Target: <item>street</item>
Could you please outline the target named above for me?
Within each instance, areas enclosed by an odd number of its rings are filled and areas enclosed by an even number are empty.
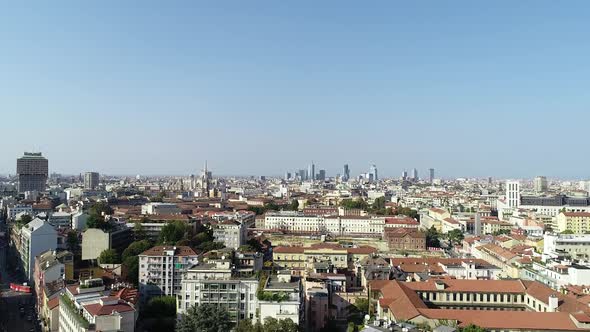
[[[34,298],[31,294],[15,292],[10,289],[10,282],[17,282],[16,277],[6,270],[6,253],[7,247],[0,244],[0,262],[2,262],[0,269],[0,332],[40,331],[40,327],[37,323],[37,315],[35,312],[35,307]]]

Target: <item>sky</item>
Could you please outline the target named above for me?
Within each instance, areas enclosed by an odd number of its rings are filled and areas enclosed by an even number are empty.
[[[590,87],[590,3],[586,1],[410,1],[294,1],[141,1],[71,1],[1,4],[0,27],[0,174],[14,174],[17,158],[25,151],[40,151],[49,158],[50,172],[73,174],[92,170],[107,174],[197,174],[206,159],[214,175],[278,175],[306,167],[312,161],[331,176],[341,172],[343,164],[348,163],[354,176],[375,164],[381,176],[396,176],[415,167],[424,177],[432,166],[440,177],[534,177],[589,178]]]

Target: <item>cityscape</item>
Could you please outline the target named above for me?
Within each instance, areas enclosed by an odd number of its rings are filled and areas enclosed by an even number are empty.
[[[550,1],[346,2],[333,0],[288,2],[108,1],[5,3],[0,8],[0,274],[0,332],[537,332],[590,331],[590,153],[584,147],[590,133],[590,43],[590,1]]]

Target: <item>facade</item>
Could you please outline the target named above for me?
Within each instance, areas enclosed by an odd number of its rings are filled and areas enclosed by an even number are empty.
[[[430,168],[429,171],[429,183],[433,184],[435,177],[435,170],[434,168]]]
[[[387,243],[389,250],[425,251],[426,249],[426,233],[410,228],[388,228],[384,233],[384,239]]]
[[[588,327],[590,309],[584,300],[575,296],[561,294],[538,282],[515,280],[464,280],[452,279],[436,280],[432,279],[424,282],[374,281],[370,284],[370,300],[376,308],[376,316],[384,323],[405,321],[414,324],[425,324],[433,328],[442,324],[463,327],[473,324],[490,331],[574,331]]]
[[[247,229],[245,225],[235,220],[228,220],[220,222],[216,225],[213,231],[213,234],[216,242],[221,242],[228,248],[238,249],[238,248],[246,243],[247,239]]]
[[[16,220],[17,216],[22,214],[22,213],[33,216],[33,209],[32,205],[22,204],[14,204],[16,205],[8,206],[7,209],[7,216],[9,220]]]
[[[82,260],[96,260],[104,250],[110,249],[114,249],[121,253],[132,241],[133,236],[130,228],[123,225],[117,227],[110,231],[105,231],[95,228],[90,228],[82,233]]]
[[[42,192],[45,191],[48,177],[48,160],[43,157],[41,153],[33,153],[25,152],[23,157],[17,159],[17,164],[16,171],[18,178],[18,192],[21,193],[32,191]]]
[[[74,229],[80,231],[84,230],[86,227],[86,223],[88,219],[89,215],[84,212],[80,211],[75,213],[72,216],[72,229]]]
[[[180,295],[182,274],[190,267],[198,263],[198,255],[193,249],[187,246],[156,246],[139,255],[139,290],[141,295],[142,301],[146,301],[151,297],[165,295]]]
[[[300,325],[300,317],[303,317],[304,304],[303,297],[301,280],[297,277],[292,276],[288,271],[279,271],[277,275],[273,275],[267,278],[264,284],[263,297],[258,299],[259,305],[260,320],[264,322],[264,318],[271,317],[279,320],[290,319],[297,324]],[[279,301],[274,299],[280,298]]]
[[[403,275],[406,280],[426,280],[432,277],[437,277],[446,276],[457,279],[486,280],[493,279],[497,279],[501,276],[502,269],[482,259],[466,258],[467,259],[457,258],[419,258],[410,257],[406,258],[392,258],[391,265],[395,267]]]
[[[265,214],[264,221],[264,228],[268,229],[279,230],[297,233],[315,233],[341,235],[356,235],[381,236],[384,230],[386,217],[382,216],[337,216],[331,215],[327,216],[319,215],[310,215],[303,212],[291,211],[282,211],[278,212],[269,212]]]
[[[590,258],[590,235],[582,234],[584,235],[557,234],[547,233],[544,236],[543,245],[544,247],[543,254],[549,257],[554,257],[556,258],[564,255],[569,256],[572,258],[581,259],[586,259]]]
[[[86,172],[84,175],[84,189],[89,190],[94,190],[98,187],[99,183],[99,173],[97,172]]]
[[[74,256],[70,251],[62,251],[48,250],[43,252],[35,257],[34,280],[35,294],[37,297],[36,305],[40,306],[43,302],[43,290],[46,284],[53,283],[58,281],[73,280]]]
[[[37,218],[36,218],[29,223],[21,228],[18,236],[19,240],[16,248],[19,254],[22,268],[27,280],[32,281],[34,280],[34,272],[35,256],[36,256],[47,250],[55,250],[57,247],[57,231],[47,222]]]
[[[545,176],[536,176],[534,180],[534,188],[535,192],[539,193],[546,192],[548,188],[548,184],[547,179]]]
[[[555,231],[559,232],[570,231],[576,234],[584,234],[590,232],[590,212],[560,212],[556,218],[557,229]]]
[[[53,226],[57,228],[70,228],[72,224],[72,216],[70,213],[66,212],[54,212],[50,214],[48,218],[48,222]]]
[[[417,181],[419,179],[418,170],[415,168],[413,168],[412,171],[412,180]]]
[[[101,279],[87,279],[82,284],[67,286],[60,296],[59,305],[59,331],[74,332],[107,331],[116,331],[133,332],[135,327],[135,323],[137,316],[137,312],[132,304],[116,296],[107,296],[109,295],[104,286]]]
[[[506,181],[506,197],[507,203],[509,208],[515,208],[519,207],[520,203],[520,182],[518,181]]]
[[[256,319],[257,310],[259,309],[258,304],[257,292],[259,281],[255,278],[242,278],[234,277],[234,273],[231,260],[222,257],[221,259],[199,264],[188,269],[185,273],[182,279],[181,293],[177,298],[178,312],[182,313],[192,306],[208,303],[217,305],[226,309],[230,316],[230,320],[235,323],[243,319]]]
[[[347,182],[350,178],[350,171],[349,166],[348,164],[344,164],[343,169],[342,181]]]
[[[150,202],[142,205],[142,209],[141,213],[144,215],[170,215],[179,214],[181,211],[176,204],[170,203]]]

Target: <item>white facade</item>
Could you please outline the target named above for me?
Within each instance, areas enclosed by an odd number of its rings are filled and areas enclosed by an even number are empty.
[[[385,217],[353,216],[308,216],[301,213],[280,212],[278,213],[267,213],[265,216],[264,227],[267,229],[278,229],[296,232],[326,232],[334,234],[382,234],[385,226]]]
[[[543,255],[550,257],[554,257],[565,253],[570,255],[574,258],[586,258],[590,257],[590,235],[576,235],[552,234],[546,233],[544,236],[544,248]]]
[[[32,216],[33,212],[32,207],[31,205],[17,204],[12,206],[7,207],[7,213],[8,219],[13,220],[15,220],[16,216],[21,213],[24,213]]]
[[[176,204],[168,203],[151,202],[146,204],[142,205],[142,214],[147,215],[160,215],[179,214],[181,211]]]
[[[519,206],[520,204],[520,182],[518,181],[506,181],[506,199],[509,207],[511,208],[515,208]]]
[[[78,212],[72,215],[72,228],[76,230],[83,231],[86,227],[86,223],[88,219],[89,215],[83,212]]]
[[[55,250],[57,247],[57,232],[50,224],[40,219],[37,218],[26,225],[22,227],[20,234],[20,246],[19,251],[24,273],[29,281],[33,281],[34,264],[35,256],[47,250]]]

